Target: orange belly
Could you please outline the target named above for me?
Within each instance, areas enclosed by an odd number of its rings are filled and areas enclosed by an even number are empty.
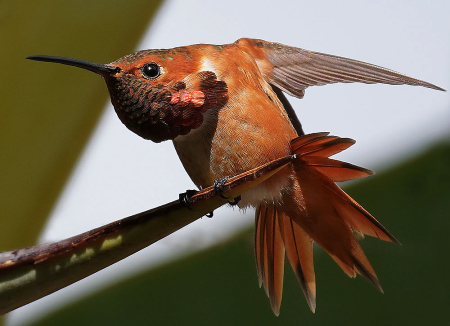
[[[174,140],[174,144],[180,158],[187,172],[196,185],[200,187],[206,187],[212,185],[215,180],[223,177],[236,175],[273,160],[290,154],[290,140],[296,137],[297,135],[281,105],[277,100],[273,101],[263,92],[259,92],[250,99],[243,93],[236,96],[214,116],[205,119],[205,125],[187,135],[178,137]],[[281,189],[288,186],[290,171],[286,168],[275,177],[270,179],[260,186],[242,196],[242,203],[238,206],[257,205],[263,200],[275,200],[280,197]]]

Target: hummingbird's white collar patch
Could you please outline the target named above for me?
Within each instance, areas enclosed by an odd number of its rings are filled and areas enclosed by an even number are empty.
[[[203,57],[201,62],[202,62],[200,71],[209,71],[214,72],[219,78],[219,75],[213,62],[207,58]]]

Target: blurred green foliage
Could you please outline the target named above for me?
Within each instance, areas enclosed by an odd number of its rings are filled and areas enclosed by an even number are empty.
[[[96,0],[65,1],[53,0],[33,1],[7,0],[0,2],[0,67],[1,72],[0,85],[1,94],[0,119],[0,182],[2,189],[0,196],[1,217],[0,242],[0,251],[10,250],[35,244],[37,238],[64,184],[91,132],[108,98],[106,87],[100,77],[86,76],[89,72],[71,68],[25,60],[29,55],[44,54],[66,56],[104,63],[110,62],[132,51],[148,26],[149,21],[161,1],[136,0],[120,1]]]
[[[383,223],[404,245],[400,246],[370,238],[363,240],[362,245],[377,273],[385,291],[384,296],[359,276],[356,280],[347,277],[332,260],[319,248],[315,247],[315,262],[317,277],[317,314],[310,313],[296,280],[287,263],[284,295],[279,318],[273,315],[264,291],[258,288],[253,253],[253,230],[248,230],[226,242],[118,283],[74,303],[34,323],[33,325],[63,325],[97,324],[120,325],[309,325],[442,325],[447,323],[446,310],[449,303],[448,284],[449,266],[447,250],[450,244],[447,234],[450,227],[449,213],[450,209],[450,142],[444,142],[418,157],[378,175],[363,180],[347,189],[349,193]]]

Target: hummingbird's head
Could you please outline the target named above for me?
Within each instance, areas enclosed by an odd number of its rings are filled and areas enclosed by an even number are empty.
[[[199,71],[199,62],[189,51],[186,47],[181,47],[167,50],[147,50],[135,52],[106,65],[94,63],[76,59],[48,56],[32,56],[28,59],[66,64],[89,70],[101,75],[106,81],[110,95],[111,101],[120,120],[132,131],[144,138],[157,142],[175,138],[179,135],[185,135],[192,130],[200,127],[203,122],[203,114],[209,110],[217,110],[224,106],[228,98],[228,91],[226,83],[218,80],[216,75],[209,71]]]

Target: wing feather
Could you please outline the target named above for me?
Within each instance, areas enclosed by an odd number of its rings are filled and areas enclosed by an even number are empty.
[[[254,56],[257,64],[268,83],[274,85],[290,95],[300,98],[304,97],[304,91],[307,87],[338,83],[352,83],[356,82],[369,84],[378,83],[397,85],[403,84],[416,86],[420,86],[443,91],[445,90],[433,84],[375,65],[352,59],[310,51],[277,43],[254,39],[241,39],[236,42],[240,47]]]

